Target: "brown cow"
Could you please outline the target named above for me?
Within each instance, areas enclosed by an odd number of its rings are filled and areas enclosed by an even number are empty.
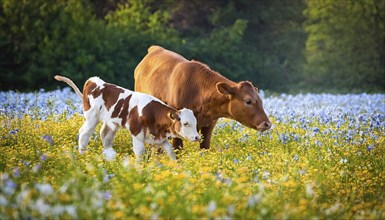
[[[236,120],[248,127],[261,131],[265,131],[271,127],[271,123],[265,113],[263,107],[261,98],[259,97],[257,89],[253,86],[251,82],[243,81],[236,83],[228,79],[216,72],[210,69],[207,65],[193,60],[189,61],[177,53],[167,50],[159,46],[152,46],[148,49],[148,53],[138,65],[135,70],[135,90],[153,95],[176,109],[187,108],[192,109],[197,119],[197,126],[204,138],[199,147],[208,149],[210,146],[210,140],[214,126],[220,117],[224,117]],[[173,144],[174,148],[178,148],[183,145],[181,139],[174,139]]]

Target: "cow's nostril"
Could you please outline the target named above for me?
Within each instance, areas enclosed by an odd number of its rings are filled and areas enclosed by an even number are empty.
[[[263,122],[256,128],[259,129],[262,131],[264,131],[270,129],[272,125],[272,123],[268,121],[265,121]]]

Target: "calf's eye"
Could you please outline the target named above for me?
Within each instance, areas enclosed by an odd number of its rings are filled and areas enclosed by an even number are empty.
[[[182,124],[185,126],[188,126],[188,123],[186,122]]]

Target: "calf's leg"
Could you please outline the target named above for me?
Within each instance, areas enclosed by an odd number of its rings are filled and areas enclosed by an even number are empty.
[[[79,141],[78,139],[79,151],[81,153],[83,153],[85,148],[88,144],[90,137],[94,131],[96,126],[98,123],[98,121],[94,118],[87,119],[86,117],[86,120],[81,128],[80,127],[79,134]]]
[[[134,154],[135,152],[136,160],[138,161],[140,161],[144,158],[143,157],[145,150],[144,142],[141,140],[140,140],[134,136],[132,136],[133,148]]]
[[[103,123],[103,125],[100,131],[100,135],[102,140],[103,146],[105,149],[113,147],[112,146],[112,142],[115,136],[118,129],[116,128],[111,128],[105,123]]]
[[[167,140],[163,142],[162,145],[163,149],[165,150],[167,154],[170,158],[172,160],[176,160],[175,153],[173,151],[173,147]]]

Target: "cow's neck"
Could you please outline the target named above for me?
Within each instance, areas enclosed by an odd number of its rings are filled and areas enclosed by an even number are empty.
[[[221,117],[232,118],[232,115],[230,111],[229,110],[229,104],[230,100],[228,97],[214,96],[212,100],[209,104],[209,108],[217,118],[217,119]]]
[[[215,91],[211,91],[212,93],[209,99],[206,99],[202,106],[205,106],[205,110],[204,108],[205,114],[203,115],[209,116],[208,120],[211,121],[216,120],[222,117],[233,119],[233,117],[230,111],[229,102],[230,104],[230,98],[231,97],[220,94],[216,89]],[[230,84],[231,85],[235,85],[237,84],[229,80],[224,81]]]

